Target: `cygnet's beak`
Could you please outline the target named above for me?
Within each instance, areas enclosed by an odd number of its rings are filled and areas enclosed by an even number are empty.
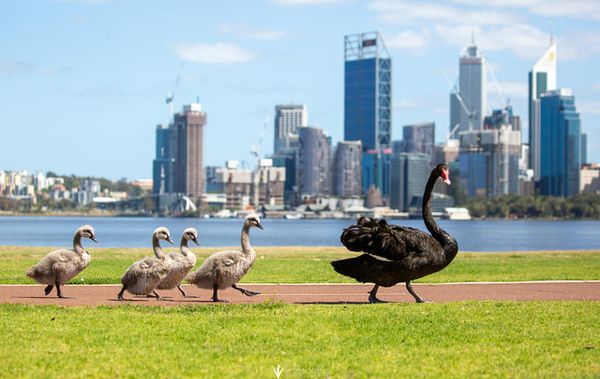
[[[258,223],[257,226],[259,228],[262,230],[264,230],[263,224],[262,223]]]
[[[168,242],[172,244],[173,244],[173,241],[171,237],[169,236],[168,235],[167,242]]]
[[[96,236],[91,236],[90,239],[96,243],[98,243],[98,242],[95,237]]]
[[[193,241],[195,244],[199,246],[200,245],[198,239],[196,238],[194,238]]]

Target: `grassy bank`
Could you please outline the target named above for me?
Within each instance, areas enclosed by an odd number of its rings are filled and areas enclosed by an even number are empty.
[[[419,280],[423,282],[504,281],[539,280],[585,280],[600,279],[600,251],[589,251],[583,252],[566,251],[562,252],[478,253],[459,253],[455,260],[445,270]],[[258,257],[256,263],[243,281],[254,283],[300,283],[311,282],[334,283],[353,283],[354,281],[335,273],[328,262],[353,256],[343,248],[327,247],[256,247]],[[83,273],[73,279],[72,283],[89,284],[99,284],[118,283],[121,276],[133,261],[150,254],[150,249],[92,249],[92,263]],[[0,246],[0,284],[25,284],[34,282],[24,276],[26,270],[52,249],[36,247],[12,247]],[[195,250],[199,258],[198,267],[203,258],[221,249],[215,248],[201,248]]]
[[[598,377],[600,373],[600,331],[600,302],[543,302],[509,303],[484,302],[480,303],[427,304],[385,304],[373,306],[341,305],[337,306],[268,304],[197,307],[135,307],[63,308],[48,306],[0,305],[0,338],[8,343],[0,345],[0,377],[274,377],[272,366],[284,368],[282,378],[303,377],[542,377]]]

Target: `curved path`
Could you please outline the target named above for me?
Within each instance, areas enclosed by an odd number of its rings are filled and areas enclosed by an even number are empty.
[[[494,301],[575,300],[600,301],[600,281],[545,281],[538,282],[457,283],[449,284],[413,284],[415,291],[426,300],[434,302],[445,302],[475,300],[480,301],[490,300]],[[54,290],[48,298],[43,295],[43,285],[0,285],[0,303],[49,304],[68,306],[87,306],[128,304],[173,306],[180,305],[210,304],[211,291],[185,285],[187,294],[195,295],[199,298],[182,298],[178,290],[158,291],[166,300],[160,301],[143,297],[136,297],[126,293],[125,297],[131,300],[124,302],[117,301],[116,296],[120,289],[119,285],[73,285],[64,287],[63,294],[74,298],[64,299],[56,298]],[[220,298],[233,303],[260,303],[267,300],[303,304],[320,303],[327,304],[350,303],[366,303],[371,285],[352,284],[243,284],[244,288],[261,291],[263,293],[255,297],[247,297],[232,289],[220,291]],[[389,288],[381,288],[377,295],[383,300],[394,302],[415,302],[402,284]]]

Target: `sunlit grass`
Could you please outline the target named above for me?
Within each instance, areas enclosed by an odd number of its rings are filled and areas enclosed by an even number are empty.
[[[600,251],[563,251],[557,252],[481,253],[460,253],[450,265],[442,271],[419,280],[421,282],[505,281],[540,280],[585,280],[600,279]],[[255,264],[243,281],[254,283],[352,283],[355,281],[335,273],[330,265],[330,261],[355,256],[343,248],[329,247],[256,247],[258,256]],[[139,249],[108,248],[106,249],[89,249],[92,255],[92,264],[82,273],[73,279],[71,283],[90,284],[103,284],[118,283],[121,276],[133,261],[151,254],[150,249]],[[25,271],[53,248],[35,247],[12,247],[0,246],[0,284],[25,284],[34,282],[24,276]],[[210,254],[222,249],[218,248],[200,248],[194,250],[199,257],[197,267]]]
[[[418,377],[599,377],[600,370],[600,302],[467,302],[444,304],[318,305],[292,305],[276,303],[190,307],[139,307],[131,306],[84,308],[61,308],[52,306],[0,305],[0,338],[6,342],[0,345],[0,377],[165,377],[231,377],[274,378],[272,367],[279,365],[284,369],[282,378],[303,377],[383,378]]]

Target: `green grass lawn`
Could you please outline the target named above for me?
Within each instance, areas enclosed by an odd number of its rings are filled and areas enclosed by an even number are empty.
[[[560,252],[486,253],[459,253],[450,266],[440,272],[424,278],[419,282],[430,282],[495,281],[600,279],[600,251],[565,251]],[[354,256],[343,248],[329,247],[257,247],[257,262],[242,281],[253,283],[303,283],[310,282],[333,283],[352,283],[355,281],[335,273],[328,262]],[[92,264],[82,273],[73,279],[71,283],[90,284],[119,283],[121,276],[133,261],[151,254],[150,249],[133,249],[111,248],[109,249],[90,249],[92,256]],[[26,270],[52,249],[36,247],[12,247],[0,246],[0,284],[25,284],[34,282],[24,276]],[[197,268],[206,256],[219,250],[215,248],[195,249],[199,258]]]
[[[301,377],[386,378],[411,377],[565,377],[592,378],[600,375],[600,302],[466,302],[445,304],[319,305],[293,305],[274,303],[251,305],[223,305],[192,307],[143,307],[129,306],[86,308],[64,308],[52,306],[0,305],[0,377],[164,377],[228,377],[275,378],[271,366],[283,366],[283,378]]]

